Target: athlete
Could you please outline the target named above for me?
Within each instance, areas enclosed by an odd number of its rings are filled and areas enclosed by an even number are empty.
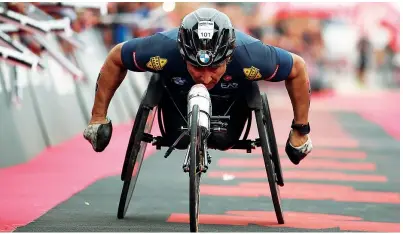
[[[234,29],[228,16],[223,13],[211,8],[201,8],[184,17],[180,27],[143,38],[136,38],[117,45],[110,51],[100,72],[96,87],[96,93],[90,122],[83,135],[92,145],[93,149],[97,152],[103,151],[108,144],[111,136],[112,126],[111,120],[107,116],[108,107],[115,92],[125,77],[128,71],[160,73],[167,87],[164,94],[172,98],[162,98],[160,105],[163,115],[163,121],[166,134],[172,143],[179,137],[181,126],[185,126],[183,116],[187,116],[187,93],[194,84],[204,84],[209,91],[212,101],[213,115],[221,115],[226,114],[230,116],[227,132],[216,132],[209,136],[208,143],[209,147],[221,150],[225,150],[231,148],[241,135],[248,116],[248,107],[244,99],[237,98],[246,91],[252,82],[261,81],[268,81],[275,82],[284,81],[293,107],[294,118],[291,122],[291,129],[286,145],[286,152],[289,158],[296,165],[310,153],[313,147],[309,136],[310,128],[308,118],[310,102],[310,90],[309,79],[304,61],[301,57],[277,47],[263,44],[261,41]],[[184,150],[188,145],[188,140],[184,139],[176,147]]]

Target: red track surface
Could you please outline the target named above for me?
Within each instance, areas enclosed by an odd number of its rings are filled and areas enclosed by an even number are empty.
[[[330,111],[342,110],[356,112],[366,119],[379,125],[390,135],[399,141],[399,95],[395,93],[381,93],[347,97],[343,96],[332,96],[312,101],[312,109],[321,114],[311,114],[311,121],[315,130],[311,135],[316,149],[308,159],[298,167],[291,164],[286,158],[282,158],[285,179],[313,180],[320,179],[322,183],[290,182],[281,191],[282,198],[291,199],[326,200],[339,201],[400,204],[399,193],[370,191],[360,191],[348,186],[324,184],[323,180],[334,181],[351,181],[367,183],[387,183],[385,175],[367,173],[378,169],[374,163],[366,161],[367,153],[357,150],[358,141],[347,133]],[[131,129],[131,124],[115,126],[113,138],[108,148],[101,154],[94,153],[79,133],[78,136],[55,147],[47,149],[26,164],[0,169],[0,202],[0,231],[12,231],[17,227],[27,225],[54,207],[101,178],[120,174],[122,163]],[[270,196],[267,183],[253,181],[265,178],[262,158],[251,155],[249,159],[233,153],[233,158],[221,158],[217,166],[208,173],[209,178],[219,178],[226,174],[231,174],[236,177],[251,180],[237,185],[214,185],[202,184],[201,195],[220,196],[240,196],[247,197]],[[285,227],[316,229],[338,227],[342,230],[361,231],[399,231],[399,223],[367,222],[358,217],[297,212],[285,212],[286,222]],[[242,211],[229,211],[225,214],[201,214],[200,222],[206,224],[219,224],[242,225],[253,224],[274,226],[274,212]],[[278,143],[285,142],[288,132],[283,130],[289,128],[289,120],[292,119],[289,105],[282,108],[273,108],[272,112]],[[168,222],[187,222],[187,215],[175,213],[169,217]],[[243,167],[244,171],[227,171],[225,169]],[[148,147],[146,156],[150,156],[154,147]],[[346,149],[342,153],[336,149],[341,147]],[[280,144],[280,154],[284,157],[284,153]],[[357,172],[353,174],[347,173],[352,170]],[[346,162],[341,160],[351,160]]]

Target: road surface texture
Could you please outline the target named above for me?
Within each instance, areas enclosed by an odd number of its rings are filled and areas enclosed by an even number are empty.
[[[400,228],[399,129],[399,92],[377,91],[317,96],[312,97],[310,117],[314,150],[311,155],[298,166],[293,165],[285,155],[284,148],[293,115],[288,96],[282,91],[269,91],[268,95],[279,148],[285,181],[285,186],[280,189],[285,219],[285,224],[277,225],[260,149],[256,149],[250,154],[240,150],[220,151],[209,151],[213,158],[208,173],[203,175],[201,187],[200,232],[355,232],[399,232]],[[108,148],[102,153],[95,153],[81,135],[58,146],[46,150],[33,160],[25,164],[0,170],[0,186],[7,189],[0,191],[0,231],[35,232],[188,232],[188,176],[181,168],[185,151],[175,151],[167,160],[163,156],[166,149],[157,152],[153,146],[148,147],[133,198],[125,219],[119,220],[116,216],[122,184],[120,172],[132,123],[115,126],[113,138]],[[253,122],[250,138],[254,139],[257,135],[256,127]],[[153,133],[160,133],[154,126]],[[269,90],[268,86],[261,90]]]

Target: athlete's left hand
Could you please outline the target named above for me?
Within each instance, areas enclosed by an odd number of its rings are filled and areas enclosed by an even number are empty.
[[[312,151],[313,147],[312,142],[308,134],[304,135],[295,130],[291,130],[286,145],[285,150],[291,162],[295,164],[296,165],[298,165],[301,160],[303,159]]]

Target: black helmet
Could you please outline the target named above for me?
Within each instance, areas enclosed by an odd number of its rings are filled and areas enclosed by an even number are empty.
[[[218,10],[211,8],[201,8],[185,16],[179,29],[178,42],[181,55],[192,64],[196,66],[216,66],[220,64],[232,55],[235,47],[235,31],[228,16]]]

